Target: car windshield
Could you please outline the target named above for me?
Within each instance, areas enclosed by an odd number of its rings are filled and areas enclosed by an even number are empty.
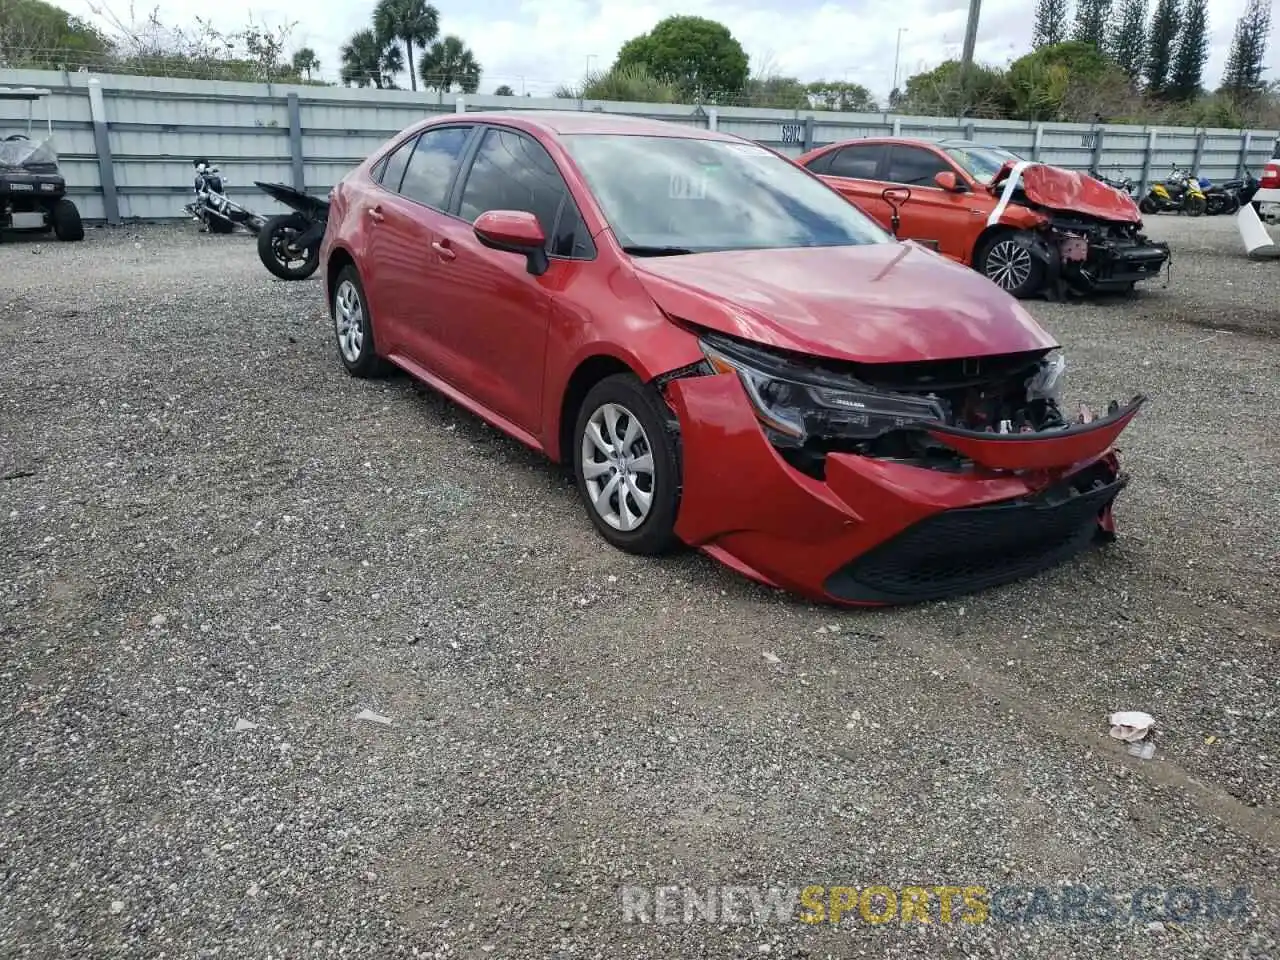
[[[1017,162],[1024,159],[1013,153],[1000,148],[981,146],[969,146],[963,147],[943,145],[943,150],[973,178],[984,183],[990,183],[1002,166],[1009,161]]]
[[[577,134],[563,140],[595,196],[618,241],[633,255],[663,255],[747,249],[845,246],[888,242],[892,239],[882,228],[834,191],[787,160],[756,144],[679,137]]]

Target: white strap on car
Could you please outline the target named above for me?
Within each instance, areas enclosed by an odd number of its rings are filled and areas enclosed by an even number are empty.
[[[1023,170],[1037,161],[1022,160],[1015,164],[1011,171],[1009,176],[1005,183],[1001,197],[996,207],[988,217],[987,226],[993,226],[999,222],[1021,178]]]

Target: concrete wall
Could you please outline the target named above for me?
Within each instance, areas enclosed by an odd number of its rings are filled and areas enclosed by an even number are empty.
[[[277,205],[251,185],[255,179],[300,185],[322,197],[343,174],[393,134],[429,114],[467,109],[584,109],[623,113],[721,129],[796,155],[813,146],[870,135],[963,137],[1003,146],[1024,156],[1074,169],[1088,169],[1094,162],[1103,174],[1122,173],[1144,183],[1162,177],[1174,163],[1217,181],[1238,176],[1246,165],[1256,171],[1272,154],[1277,132],[1052,124],[725,107],[704,110],[693,106],[452,95],[328,87],[257,84],[58,72],[0,70],[0,86],[36,86],[54,91],[47,101],[70,189],[87,220],[156,220],[180,217],[193,183],[192,159],[203,156],[219,164],[232,194],[265,214],[277,212]],[[0,101],[0,135],[26,127],[26,104]]]

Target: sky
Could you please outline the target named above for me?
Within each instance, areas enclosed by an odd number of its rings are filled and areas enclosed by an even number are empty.
[[[647,30],[664,17],[677,13],[703,16],[725,24],[749,54],[752,74],[774,72],[810,81],[822,78],[860,83],[882,100],[893,86],[896,42],[902,27],[899,80],[961,53],[969,0],[847,0],[841,4],[819,0],[478,0],[434,0],[443,34],[457,34],[472,48],[483,68],[482,94],[506,83],[518,94],[550,95],[558,85],[578,81],[588,69],[607,69],[623,42]],[[351,33],[369,24],[374,0],[310,0],[302,6],[287,6],[279,0],[221,0],[213,5],[201,0],[150,0],[137,6],[140,11],[158,2],[161,22],[175,26],[189,24],[196,15],[206,18],[222,31],[235,31],[250,21],[276,28],[300,20],[289,35],[290,47],[310,46],[321,60],[321,79],[337,81],[340,46]],[[1030,49],[1034,0],[983,0],[975,58],[983,63],[1005,65]],[[1236,22],[1248,0],[1210,0],[1212,46],[1205,72],[1206,86],[1216,86],[1221,76]],[[90,18],[89,0],[61,0],[70,11]],[[105,0],[108,7],[122,20],[128,21],[128,0]],[[1273,33],[1267,78],[1275,79],[1280,60]]]

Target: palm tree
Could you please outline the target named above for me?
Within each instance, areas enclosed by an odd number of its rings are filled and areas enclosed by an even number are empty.
[[[457,36],[451,35],[431,44],[419,61],[419,73],[424,82],[424,88],[433,88],[441,94],[451,91],[454,85],[458,85],[463,93],[474,93],[479,85],[482,69],[471,50]]]
[[[313,71],[319,71],[320,63],[314,50],[308,47],[304,47],[295,52],[292,58],[292,68],[298,75],[304,75],[309,82],[312,78]]]
[[[374,13],[374,30],[381,41],[386,44],[403,42],[411,83],[411,90],[417,90],[414,70],[414,45],[426,48],[439,34],[439,14],[437,9],[423,0],[378,0]]]
[[[389,45],[380,41],[373,29],[365,29],[355,32],[340,49],[341,63],[341,80],[345,85],[372,86],[382,89],[394,88],[393,75],[403,69],[403,58],[398,46]]]

